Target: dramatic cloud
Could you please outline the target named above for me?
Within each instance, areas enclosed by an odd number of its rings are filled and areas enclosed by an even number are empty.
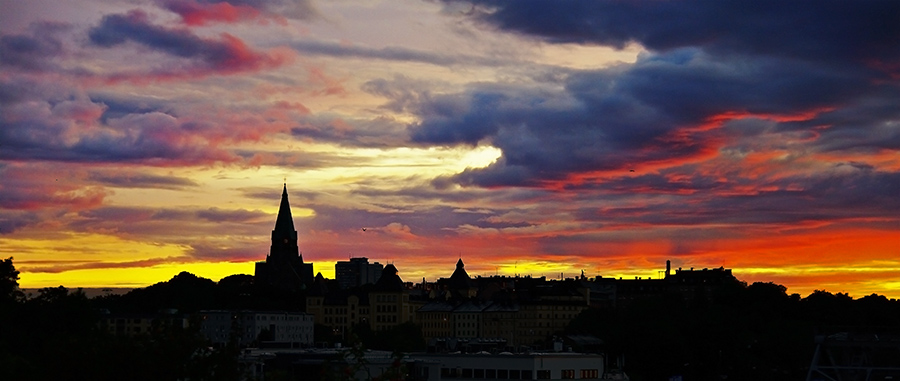
[[[620,277],[654,275],[669,259],[683,267],[730,267],[745,281],[784,281],[792,292],[807,293],[814,289],[897,295],[898,285],[885,277],[900,270],[897,260],[900,172],[900,6],[896,1],[740,2],[411,1],[319,2],[284,0],[81,0],[58,2],[18,2],[0,16],[0,259],[15,255],[26,287],[140,285],[171,278],[173,269],[212,278],[253,271],[252,261],[264,259],[283,185],[288,188],[303,257],[330,278],[334,262],[350,255],[396,263],[406,281],[449,275],[460,256],[472,274],[579,274]]]
[[[200,163],[211,161],[236,161],[237,157],[214,146],[204,137],[196,133],[191,124],[181,122],[174,116],[159,112],[128,114],[119,118],[109,118],[104,124],[99,121],[105,110],[105,105],[91,101],[86,95],[75,93],[76,98],[71,100],[49,101],[34,99],[0,105],[3,115],[0,119],[0,139],[4,144],[4,150],[0,154],[0,159],[11,160],[31,159],[63,161],[99,162],[179,161]]]
[[[847,130],[874,131],[888,139],[869,140],[870,149],[897,149],[896,115],[879,110],[882,117],[861,125],[830,117],[836,113],[861,115],[875,103],[897,101],[897,83],[887,81],[893,74],[872,69],[871,61],[897,62],[896,49],[887,48],[900,36],[898,26],[879,15],[891,13],[890,3],[867,3],[859,9],[832,4],[805,16],[834,29],[821,34],[802,23],[796,31],[790,10],[770,2],[750,11],[728,4],[701,2],[698,7],[669,2],[649,9],[630,3],[578,4],[563,8],[552,2],[532,2],[526,5],[491,4],[475,14],[480,20],[502,29],[529,34],[555,41],[622,46],[635,41],[653,50],[631,66],[570,74],[561,84],[566,90],[553,93],[535,93],[530,85],[505,89],[481,84],[467,92],[415,100],[414,109],[423,121],[410,127],[415,142],[437,144],[490,144],[503,150],[503,157],[489,168],[468,170],[453,178],[462,185],[539,185],[546,181],[570,179],[577,174],[710,159],[730,138],[718,129],[726,121],[753,118],[783,123],[775,128],[794,131],[805,128],[819,137],[796,149],[817,151],[835,135],[846,136]],[[775,29],[760,33],[754,28],[733,28],[745,18],[770,22]],[[858,29],[859,19],[871,17],[878,34]],[[394,104],[411,101],[407,97],[386,93]],[[682,15],[677,23],[667,22],[673,13]],[[873,5],[890,9],[864,9]],[[841,9],[850,8],[849,18]],[[848,143],[854,140],[836,139]]]
[[[0,185],[0,208],[11,210],[35,211],[47,208],[78,211],[92,208],[101,205],[105,197],[109,196],[110,192],[101,187],[86,185],[70,181],[70,174],[56,170],[51,166],[40,165],[0,164],[0,178],[4,178]],[[23,217],[27,220],[34,220],[34,215],[15,214],[19,217]]]
[[[900,40],[900,26],[896,21],[900,5],[891,1],[867,1],[851,4],[836,0],[822,2],[813,7],[802,3],[771,1],[755,2],[719,2],[712,0],[647,4],[637,2],[567,3],[562,7],[558,2],[546,0],[531,0],[513,3],[491,0],[468,2],[479,5],[470,14],[479,20],[502,30],[526,34],[556,42],[608,45],[621,48],[635,42],[655,51],[666,51],[691,46],[701,46],[716,55],[774,56],[795,59],[836,63],[876,63],[897,64],[900,54],[895,48]]]
[[[286,18],[307,20],[314,19],[320,16],[312,2],[308,0],[155,0],[166,8],[180,15],[188,25],[202,25],[209,22],[233,22],[245,20],[252,20],[264,15],[277,21]]]
[[[53,68],[52,62],[54,58],[63,52],[63,45],[55,36],[54,31],[60,31],[66,28],[60,25],[42,24],[35,26],[35,29],[43,29],[39,33],[4,35],[0,36],[0,66],[9,66],[20,70],[31,71],[47,70]]]
[[[130,42],[176,57],[189,60],[184,69],[186,73],[165,70],[153,73],[157,77],[161,78],[185,75],[231,74],[246,71],[253,71],[281,66],[292,58],[284,50],[267,53],[256,52],[235,36],[225,33],[218,39],[201,38],[187,29],[168,28],[152,24],[147,14],[139,10],[133,10],[126,14],[106,15],[98,26],[90,30],[89,35],[90,41],[97,46],[109,48]],[[113,80],[120,75],[114,75]]]

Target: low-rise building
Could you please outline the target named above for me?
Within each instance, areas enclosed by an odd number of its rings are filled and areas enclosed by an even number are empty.
[[[272,343],[294,347],[305,347],[312,346],[314,342],[314,316],[305,313],[276,311],[257,311],[241,310],[237,311],[221,310],[205,310],[200,312],[201,333],[215,345],[223,345],[234,339],[241,346],[258,345],[264,343]]]
[[[558,353],[537,353],[519,354],[503,353],[494,355],[485,353],[477,354],[411,354],[409,360],[425,363],[439,364],[439,374],[420,375],[422,380],[550,380],[573,379],[608,379],[604,366],[605,360],[603,355],[565,352]]]
[[[354,287],[362,286],[368,284],[375,284],[380,277],[384,267],[379,262],[369,263],[367,257],[360,257],[358,258],[350,258],[349,261],[338,261],[335,265],[335,278],[338,282],[341,288],[348,289]]]
[[[399,276],[397,268],[393,264],[389,264],[383,268],[382,274],[376,283],[368,288],[356,288],[348,290],[341,289],[337,290],[315,286],[306,298],[306,311],[314,316],[315,323],[330,327],[337,336],[346,338],[346,333],[351,331],[356,324],[365,324],[375,331],[387,330],[407,322],[415,322],[417,305],[410,302],[410,294],[406,285]],[[320,278],[317,283],[324,280]]]
[[[495,354],[481,353],[474,354],[424,353],[415,353],[399,356],[387,351],[359,351],[347,349],[320,349],[306,350],[286,349],[264,350],[247,350],[240,359],[245,363],[256,365],[251,368],[255,375],[262,374],[264,369],[276,369],[291,379],[303,379],[303,375],[315,374],[330,377],[363,381],[379,378],[401,377],[406,380],[421,381],[462,380],[562,380],[568,379],[627,380],[627,376],[620,372],[611,372],[606,369],[604,355],[568,352],[516,354],[508,353]]]
[[[105,313],[100,321],[100,327],[108,333],[119,336],[135,336],[149,334],[175,329],[187,329],[190,325],[190,320],[187,314],[181,314],[176,310],[163,310],[153,314],[141,314],[137,313],[117,314]]]

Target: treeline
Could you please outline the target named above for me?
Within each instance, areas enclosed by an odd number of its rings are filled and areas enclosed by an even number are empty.
[[[213,349],[199,331],[199,324],[193,324],[188,328],[170,327],[135,336],[117,336],[109,333],[101,324],[111,308],[128,313],[154,313],[163,308],[183,307],[187,310],[195,310],[207,304],[209,295],[222,294],[214,282],[183,272],[168,282],[133,291],[126,295],[89,298],[80,290],[71,290],[61,287],[39,289],[35,295],[25,296],[18,288],[18,273],[11,258],[0,260],[0,380],[239,380],[243,372],[238,361],[238,348],[234,345]]]
[[[680,374],[686,380],[805,380],[815,349],[814,336],[842,331],[900,333],[900,301],[873,294],[856,300],[844,293],[833,294],[825,291],[816,291],[804,298],[797,294],[788,295],[784,286],[772,283],[754,283],[748,286],[740,281],[718,288],[709,298],[697,298],[687,301],[678,293],[636,300],[613,310],[588,310],[573,321],[567,330],[573,334],[592,334],[604,340],[610,366],[621,365],[632,380],[665,380]]]
[[[0,260],[0,380],[243,380],[243,367],[238,358],[240,353],[236,343],[215,349],[199,332],[200,322],[196,313],[206,309],[232,309],[302,311],[305,307],[304,293],[264,289],[254,286],[252,275],[233,275],[216,282],[184,271],[168,281],[133,290],[123,295],[107,295],[89,298],[80,290],[72,290],[62,287],[40,289],[33,295],[24,295],[18,288],[18,275],[11,258]],[[383,332],[373,332],[368,326],[358,325],[345,337],[335,335],[328,327],[317,325],[315,335],[319,342],[337,342],[369,348],[409,352],[425,349],[421,331],[415,324],[407,323]],[[173,309],[192,318],[188,328],[170,326],[135,336],[124,336],[112,334],[102,325],[103,319],[121,316],[151,315]],[[278,379],[278,374],[272,373],[266,379]]]

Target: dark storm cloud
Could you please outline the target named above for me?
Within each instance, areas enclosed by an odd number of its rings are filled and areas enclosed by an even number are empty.
[[[819,137],[816,142],[817,148],[825,152],[877,152],[881,150],[900,150],[900,107],[896,107],[900,101],[900,86],[894,86],[881,89],[877,92],[855,100],[853,104],[824,114],[815,120],[792,123],[784,123],[778,126],[785,130],[790,131],[801,129],[815,130]],[[817,126],[831,126],[826,129],[816,129]]]
[[[634,41],[652,50],[663,51],[690,46],[703,46],[716,54],[767,55],[838,62],[872,60],[896,63],[900,53],[896,48],[900,42],[900,24],[896,21],[900,13],[900,2],[886,0],[848,2],[835,0],[812,3],[774,0],[725,2],[712,0],[680,2],[639,2],[621,1],[599,2],[532,0],[510,2],[489,0],[471,2],[479,5],[470,13],[479,20],[503,30],[530,35],[556,42],[606,45],[620,48]]]
[[[465,92],[417,98],[408,92],[380,92],[389,99],[388,106],[416,112],[421,121],[409,127],[413,142],[434,145],[489,144],[502,149],[502,157],[487,168],[468,169],[453,177],[434,180],[437,187],[451,183],[489,187],[506,186],[533,186],[587,172],[633,168],[641,164],[677,164],[709,157],[733,139],[733,131],[718,128],[728,119],[759,118],[779,124],[774,131],[808,131],[810,140],[794,148],[811,152],[846,149],[874,151],[897,148],[896,114],[889,111],[899,100],[896,68],[900,62],[900,23],[888,22],[900,7],[892,2],[832,3],[806,7],[790,2],[739,3],[702,1],[689,4],[676,2],[490,2],[469,14],[500,29],[541,37],[548,41],[623,46],[634,41],[651,50],[632,65],[569,73],[560,83],[565,90],[535,91],[528,85],[505,89],[496,85],[474,84]]]
[[[611,207],[585,207],[572,213],[579,221],[636,225],[691,226],[729,224],[774,224],[797,225],[808,222],[863,224],[865,219],[872,219],[869,225],[876,228],[888,228],[896,225],[895,214],[900,208],[900,201],[894,195],[900,192],[900,174],[873,170],[872,166],[856,163],[841,163],[826,173],[790,176],[769,181],[742,177],[740,173],[729,173],[727,182],[716,176],[699,174],[679,178],[676,182],[667,176],[691,171],[687,167],[680,170],[665,170],[660,173],[614,179],[575,190],[590,191],[587,195],[594,201],[609,199]],[[636,205],[615,206],[616,195],[627,197],[642,196],[648,201]]]

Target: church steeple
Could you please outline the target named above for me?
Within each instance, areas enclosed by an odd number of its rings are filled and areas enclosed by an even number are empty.
[[[287,240],[297,242],[297,233],[294,227],[285,183],[283,190],[280,206],[272,236],[273,244],[278,240],[284,241],[282,242],[287,244]]]
[[[299,259],[302,263],[302,258],[299,257],[298,241],[297,236],[298,236],[293,223],[288,196],[285,183],[283,191],[279,210],[271,237],[271,246],[269,256],[276,260],[288,260]]]
[[[261,285],[277,289],[297,291],[303,289],[313,281],[313,269],[311,263],[304,263],[298,247],[297,232],[294,227],[287,191],[285,183],[283,190],[279,209],[274,228],[271,235],[271,246],[265,262],[256,262],[256,281]]]

